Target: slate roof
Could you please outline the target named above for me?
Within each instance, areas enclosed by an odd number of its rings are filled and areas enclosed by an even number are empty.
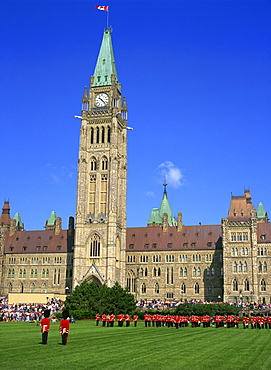
[[[163,232],[162,227],[149,227],[127,228],[127,240],[126,238],[127,251],[146,251],[150,250],[165,251],[207,250],[222,249],[221,230],[221,225],[197,225],[195,226],[183,226],[182,230],[178,232],[175,226],[168,227],[167,232]],[[186,242],[187,246],[184,246]]]

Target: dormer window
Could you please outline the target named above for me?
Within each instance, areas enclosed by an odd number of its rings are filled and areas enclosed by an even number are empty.
[[[27,249],[26,245],[25,247],[24,245],[22,248],[23,251],[26,251]]]
[[[266,240],[266,235],[264,234],[262,234],[261,237],[262,240]]]

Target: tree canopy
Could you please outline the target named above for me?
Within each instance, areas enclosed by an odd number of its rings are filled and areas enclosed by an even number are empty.
[[[70,296],[67,296],[65,303],[65,307],[70,310],[92,311],[97,313],[104,314],[102,313],[111,314],[128,313],[134,311],[136,307],[134,296],[126,290],[121,287],[119,283],[116,282],[114,286],[111,288],[106,285],[105,284],[99,287],[94,282],[88,283],[87,281],[83,281],[81,284],[76,287]]]

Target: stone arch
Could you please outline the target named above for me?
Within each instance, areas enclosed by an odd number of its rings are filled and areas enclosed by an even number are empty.
[[[88,276],[85,280],[89,283],[93,282],[99,287],[104,283],[96,276],[92,274],[93,275]]]

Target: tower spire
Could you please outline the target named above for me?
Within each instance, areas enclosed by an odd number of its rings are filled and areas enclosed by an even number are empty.
[[[118,79],[115,60],[114,56],[111,35],[112,30],[109,28],[104,31],[103,38],[100,49],[95,69],[91,87],[104,86],[112,85],[112,82],[118,83]],[[113,81],[112,80],[112,75],[114,76]]]

